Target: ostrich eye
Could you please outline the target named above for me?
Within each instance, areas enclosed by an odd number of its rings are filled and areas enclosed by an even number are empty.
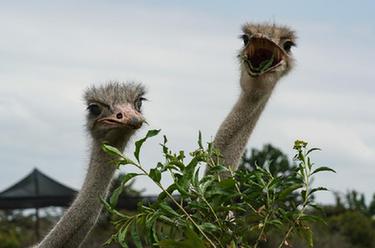
[[[291,51],[291,47],[296,45],[291,41],[285,41],[283,45],[283,49],[288,53]]]
[[[244,46],[247,46],[250,40],[249,36],[247,34],[243,34],[242,36],[241,34],[241,39],[243,40],[244,44]]]
[[[90,114],[94,116],[96,116],[100,115],[101,111],[101,107],[100,109],[99,105],[95,104],[90,104],[87,108]]]
[[[141,97],[137,99],[134,104],[137,111],[140,111],[142,106],[143,101],[146,100],[145,98]]]

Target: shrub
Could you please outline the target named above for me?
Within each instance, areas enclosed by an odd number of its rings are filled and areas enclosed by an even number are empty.
[[[319,167],[313,170],[313,164],[310,159],[310,153],[318,149],[307,149],[307,143],[303,141],[296,141],[294,145],[296,168],[286,175],[273,175],[267,168],[255,167],[252,171],[246,170],[232,171],[220,163],[220,153],[209,143],[204,147],[199,133],[198,148],[189,154],[188,162],[184,151],[172,152],[167,146],[167,139],[164,135],[164,141],[161,145],[165,160],[148,171],[142,165],[139,158],[142,145],[149,138],[158,134],[160,130],[150,130],[144,138],[135,142],[134,160],[130,159],[115,148],[104,144],[102,149],[116,157],[116,166],[132,166],[139,169],[139,173],[129,173],[124,176],[121,184],[113,193],[108,202],[102,200],[107,210],[112,216],[116,231],[107,243],[116,242],[124,247],[128,247],[129,236],[136,247],[184,247],[188,248],[213,247],[259,247],[262,242],[267,240],[269,233],[276,230],[283,235],[278,247],[287,246],[293,234],[298,234],[305,239],[309,247],[313,247],[312,231],[308,223],[322,219],[305,211],[309,208],[315,207],[312,196],[318,191],[327,189],[322,187],[311,188],[311,180],[313,175],[319,172],[333,170],[327,167]],[[149,177],[161,191],[156,202],[151,204],[140,204],[137,214],[131,215],[122,213],[115,208],[119,197],[127,181],[140,176]],[[166,187],[161,184],[161,177],[167,174],[173,179],[173,183]],[[289,196],[295,192],[299,193],[301,201],[295,201]],[[208,173],[204,176],[199,172],[208,167]]]

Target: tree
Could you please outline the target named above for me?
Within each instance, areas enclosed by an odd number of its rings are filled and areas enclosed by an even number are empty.
[[[371,216],[374,216],[375,214],[375,194],[373,194],[373,196],[372,200],[369,205],[368,210],[368,211]]]
[[[276,176],[277,175],[289,175],[296,166],[295,164],[290,162],[287,155],[285,154],[279,149],[275,147],[270,144],[265,144],[261,150],[255,148],[251,149],[250,153],[249,155],[247,149],[243,155],[242,160],[240,164],[240,168],[243,168],[251,170],[255,169],[257,165],[258,166],[263,168],[268,167],[272,175]]]

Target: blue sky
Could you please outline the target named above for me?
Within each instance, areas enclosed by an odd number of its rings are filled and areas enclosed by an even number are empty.
[[[144,82],[149,90],[149,101],[144,107],[151,128],[160,128],[169,138],[171,146],[175,149],[193,150],[199,129],[207,141],[211,140],[239,93],[236,52],[242,46],[238,37],[242,23],[250,21],[266,21],[289,25],[297,31],[299,38],[295,53],[297,64],[295,70],[279,83],[247,146],[260,148],[264,143],[273,143],[291,156],[293,140],[302,138],[324,150],[315,156],[317,163],[334,167],[338,173],[321,176],[315,183],[326,185],[331,189],[343,192],[349,189],[356,189],[370,197],[374,191],[375,163],[375,72],[373,68],[375,52],[375,30],[374,3],[370,1],[238,1],[143,1],[134,2],[120,1],[55,1],[14,1],[0,4],[0,112],[0,190],[12,184],[36,166],[49,175],[72,187],[79,188],[83,180],[88,153],[87,137],[84,130],[84,107],[81,95],[86,86],[112,80],[132,80]],[[143,153],[145,166],[150,167],[160,159],[159,137],[147,144]],[[155,193],[156,189],[146,180],[137,180],[136,187],[146,189],[147,194]],[[332,201],[331,193],[322,193],[318,200],[325,202]],[[142,136],[147,130],[143,129],[137,136]]]

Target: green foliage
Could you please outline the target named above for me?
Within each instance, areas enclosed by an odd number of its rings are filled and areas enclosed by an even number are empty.
[[[332,232],[341,234],[342,236],[346,237],[349,242],[357,247],[366,248],[375,247],[375,231],[372,225],[373,225],[372,220],[362,213],[357,211],[348,211],[340,215],[336,216],[329,219],[329,226]]]
[[[219,162],[220,154],[209,142],[204,148],[200,133],[198,140],[198,148],[189,154],[188,160],[182,150],[175,154],[168,148],[166,136],[161,146],[166,161],[159,163],[148,172],[142,165],[139,158],[141,147],[147,139],[158,134],[160,130],[152,130],[147,133],[146,137],[136,142],[134,155],[137,162],[135,162],[108,145],[103,145],[103,149],[117,158],[117,166],[133,166],[139,169],[140,173],[127,175],[119,187],[123,187],[129,179],[141,176],[147,176],[162,190],[155,203],[148,205],[140,204],[137,213],[133,215],[122,213],[114,208],[116,202],[122,190],[116,188],[108,203],[103,201],[104,205],[113,218],[113,222],[116,232],[107,243],[115,242],[127,248],[129,237],[136,247],[184,247],[188,248],[209,247],[259,247],[273,229],[283,234],[279,247],[283,247],[289,240],[292,234],[298,234],[305,239],[309,247],[313,246],[312,232],[309,223],[322,220],[317,216],[307,213],[307,208],[314,206],[312,197],[318,191],[327,190],[323,187],[311,188],[312,174],[329,170],[325,167],[314,168],[309,156],[314,149],[308,150],[306,142],[296,141],[294,146],[296,167],[288,174],[280,175],[271,173],[268,169],[257,166],[252,170],[232,171]],[[174,181],[165,188],[160,182],[164,175],[169,175]],[[298,201],[289,200],[289,195],[297,192],[302,200]],[[208,167],[208,172],[206,176],[199,176],[204,167]]]
[[[374,193],[371,201],[368,207],[368,211],[371,216],[374,216],[375,214],[375,195]]]
[[[30,241],[36,243],[35,236],[35,230],[33,229],[34,225],[33,221],[31,216],[27,216],[23,215],[21,211],[14,210],[14,211],[9,210],[7,211],[0,211],[0,248],[10,248],[27,247],[31,245]]]
[[[356,210],[362,212],[367,212],[367,206],[366,206],[364,194],[360,194],[356,191],[354,190],[347,192],[345,196],[348,207],[348,209],[352,210]]]
[[[339,192],[335,192],[334,194],[336,202],[334,206],[325,206],[326,212],[328,216],[338,215],[344,213],[348,211],[354,211],[359,212],[366,215],[370,217],[374,215],[373,212],[375,208],[375,199],[374,195],[372,200],[368,206],[366,204],[365,195],[362,193],[360,193],[355,190],[351,190],[349,191],[348,191],[344,194],[340,194]]]
[[[253,149],[249,152],[246,150],[242,157],[242,159],[239,168],[241,169],[254,170],[258,166],[263,168],[267,168],[273,176],[283,175],[287,175],[296,168],[296,164],[289,161],[288,157],[279,149],[270,144],[265,144],[261,150]]]
[[[5,248],[16,248],[20,247],[20,237],[19,239],[20,234],[17,233],[15,229],[9,229],[5,230],[1,230],[0,233],[0,247]]]
[[[116,206],[120,196],[122,194],[129,196],[140,196],[142,192],[134,190],[132,186],[134,181],[130,180],[140,174],[136,173],[128,173],[126,174],[119,174],[117,178],[114,180],[113,187],[115,189],[109,199],[109,202],[112,207]],[[128,182],[131,181],[130,183]]]

